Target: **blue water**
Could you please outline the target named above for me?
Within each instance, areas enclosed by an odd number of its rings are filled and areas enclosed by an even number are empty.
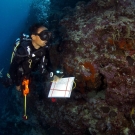
[[[33,0],[11,0],[13,1],[8,0],[4,0],[0,2],[0,64],[0,69],[4,67],[5,69],[4,71],[8,69],[8,65],[10,60],[10,56],[12,51],[14,42],[15,40],[26,27],[27,27],[26,24],[29,13],[30,7],[30,5]]]

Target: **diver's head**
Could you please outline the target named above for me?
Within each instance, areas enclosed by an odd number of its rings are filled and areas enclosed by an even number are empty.
[[[37,49],[41,47],[46,46],[46,45],[49,40],[51,36],[51,32],[49,32],[47,27],[45,25],[41,24],[37,23],[39,24],[34,24],[34,25],[30,27],[30,34],[32,39],[32,43],[35,48]]]

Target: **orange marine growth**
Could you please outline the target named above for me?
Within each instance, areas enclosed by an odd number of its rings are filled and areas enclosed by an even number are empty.
[[[112,45],[114,45],[114,40],[110,38],[108,38],[108,42]]]
[[[135,40],[134,39],[130,39],[124,38],[119,39],[119,41],[115,41],[110,38],[108,39],[108,43],[110,43],[112,45],[117,45],[120,49],[128,51],[133,50],[135,49],[134,44],[135,44]]]
[[[133,48],[133,40],[131,39],[120,39],[120,42],[119,40],[118,44],[121,49],[128,50],[132,50]]]
[[[28,79],[24,79],[22,83],[23,86],[24,84],[23,95],[26,96],[29,92],[29,85],[28,87],[29,83],[29,80]]]

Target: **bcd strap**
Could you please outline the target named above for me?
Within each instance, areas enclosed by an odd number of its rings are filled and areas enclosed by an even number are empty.
[[[14,50],[13,50],[10,62],[11,64],[14,57],[17,50],[17,47],[20,45],[20,41],[18,39],[15,45]]]

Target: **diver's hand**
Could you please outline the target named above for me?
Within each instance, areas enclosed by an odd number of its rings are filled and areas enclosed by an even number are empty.
[[[20,86],[16,86],[16,90],[19,91],[21,91],[21,86],[19,85]]]
[[[58,76],[54,75],[53,78],[53,82],[56,82],[60,80],[60,78]]]

